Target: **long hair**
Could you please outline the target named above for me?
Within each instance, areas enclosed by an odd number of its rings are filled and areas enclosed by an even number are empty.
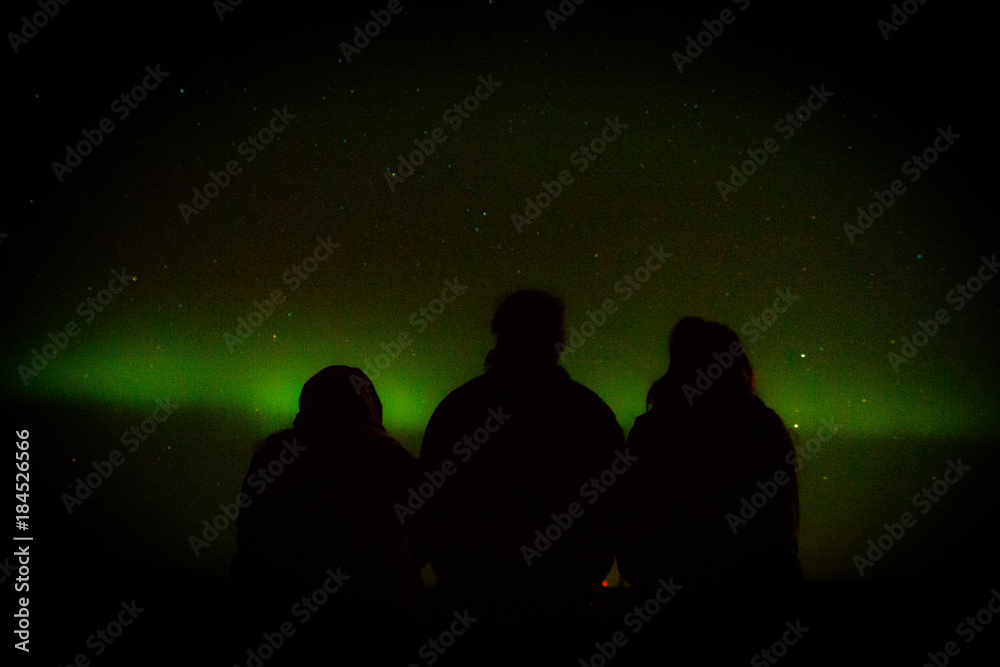
[[[654,382],[647,395],[647,411],[669,405],[691,405],[707,396],[709,401],[736,396],[751,396],[755,393],[756,382],[753,370],[736,332],[722,324],[690,316],[680,320],[672,330],[669,343],[670,362],[666,374]],[[718,371],[716,367],[722,371],[720,376],[713,377]]]

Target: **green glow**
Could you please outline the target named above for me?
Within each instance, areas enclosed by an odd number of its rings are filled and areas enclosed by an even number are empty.
[[[245,343],[247,353],[229,355],[223,344],[210,353],[182,352],[145,357],[116,348],[113,333],[84,345],[83,341],[51,363],[24,393],[39,399],[94,399],[113,405],[138,407],[166,398],[220,409],[259,413],[278,424],[289,422],[295,416],[300,387],[311,374],[332,363],[362,364],[365,358],[373,358],[380,350],[364,344],[342,345],[328,358],[319,353],[296,354],[284,364],[280,362],[288,347],[259,334]],[[995,415],[984,411],[973,390],[956,386],[918,386],[904,391],[877,376],[854,375],[848,384],[822,380],[822,363],[803,358],[790,363],[775,359],[771,350],[750,350],[759,378],[758,393],[790,426],[796,421],[805,429],[826,417],[843,424],[846,431],[884,437],[898,436],[975,437],[987,434],[995,427]],[[447,356],[450,341],[419,339],[375,378],[374,384],[383,402],[385,424],[392,430],[403,431],[411,444],[421,433],[437,402],[453,389],[481,372],[481,365],[470,364],[452,368],[450,373],[435,373],[433,358]],[[647,355],[626,345],[616,345],[616,359],[602,358],[607,341],[591,341],[565,363],[573,378],[592,388],[612,407],[626,431],[644,410],[648,384],[666,369],[652,363],[641,365]],[[612,338],[618,333],[604,330],[597,335]],[[489,336],[483,336],[481,348],[488,348]],[[805,371],[808,362],[821,368]],[[319,350],[322,341],[316,340],[312,347]],[[629,372],[633,365],[642,372]]]
[[[610,405],[626,433],[644,409],[647,389],[666,369],[669,328],[685,314],[721,321],[743,335],[763,399],[804,442],[826,418],[843,426],[803,472],[803,560],[814,575],[850,576],[846,561],[883,521],[897,517],[923,479],[956,452],[979,453],[977,441],[1000,432],[995,364],[989,364],[1000,281],[991,282],[897,373],[885,358],[945,301],[945,294],[996,250],[981,231],[962,165],[965,138],[861,237],[849,244],[841,229],[857,206],[898,176],[903,155],[924,148],[937,123],[953,122],[939,107],[915,108],[903,79],[883,81],[888,65],[865,65],[829,85],[838,93],[724,204],[715,185],[748,146],[757,146],[821,76],[773,54],[777,47],[740,26],[681,76],[670,63],[668,32],[682,45],[686,25],[669,18],[650,22],[648,39],[610,35],[611,23],[578,42],[518,41],[466,62],[453,54],[485,54],[479,33],[464,28],[432,43],[417,31],[421,57],[388,33],[347,68],[334,40],[260,40],[250,61],[202,57],[175,77],[196,76],[183,95],[158,92],[44,203],[44,223],[3,241],[13,318],[0,383],[3,395],[101,416],[100,429],[80,418],[75,441],[65,443],[66,478],[117,446],[119,435],[167,398],[184,406],[127,464],[131,469],[92,502],[117,518],[157,492],[165,502],[127,524],[147,558],[189,563],[184,538],[212,508],[238,490],[252,443],[292,423],[302,383],[329,364],[363,366],[406,331],[412,343],[374,378],[388,431],[416,455],[427,420],[446,393],[480,374],[492,340],[487,324],[499,297],[521,286],[548,289],[567,301],[566,328],[577,326],[611,296],[620,307],[563,366]],[[234,155],[234,142],[264,125],[273,105],[286,106],[298,118],[187,226],[176,205]],[[478,75],[494,71],[504,84],[392,193],[381,174],[425,132],[442,124],[441,111],[471,93]],[[71,319],[78,303],[123,265],[138,277],[25,387],[16,369]],[[570,155],[617,114],[629,127],[520,235],[509,218],[569,163]],[[287,299],[231,353],[222,337],[276,288]],[[652,244],[674,254],[627,302],[615,289],[618,281],[641,265]],[[294,293],[282,277],[311,253],[319,235],[341,244]],[[457,277],[469,288],[421,331],[411,319]],[[742,332],[787,287],[801,297],[755,340]],[[903,69],[936,85],[953,78],[942,60],[936,80],[914,65]],[[223,569],[230,542],[201,561]],[[52,245],[52,228],[70,230]],[[935,88],[926,99],[952,100]],[[78,125],[54,136],[77,136]]]

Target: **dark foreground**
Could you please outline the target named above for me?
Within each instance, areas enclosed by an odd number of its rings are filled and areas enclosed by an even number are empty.
[[[306,652],[302,632],[277,641],[278,622],[269,634],[279,649],[271,654],[262,635],[250,630],[252,622],[224,579],[61,553],[58,557],[32,559],[32,574],[42,590],[31,606],[31,663],[71,665],[81,653],[95,665],[181,664],[254,666],[284,664],[388,664],[378,651],[386,643],[359,635],[337,636],[334,629],[324,630]],[[807,583],[809,615],[774,637],[773,653],[733,659],[730,664],[924,665],[932,652],[942,666],[945,659],[963,665],[987,664],[997,649],[1000,621],[987,605],[994,596],[993,609],[1000,609],[999,578],[956,576],[948,579],[825,581]],[[474,623],[443,652],[419,644],[399,665],[489,664],[488,658],[525,665],[574,665],[725,664],[714,657],[734,633],[731,627],[688,628],[678,637],[679,624],[665,612],[652,616],[637,633],[638,622],[623,620],[639,601],[626,588],[596,590],[591,627],[572,648],[558,649],[542,627],[530,640],[515,636],[484,648]],[[287,614],[292,627],[303,629],[302,615]],[[951,658],[944,653],[947,642],[954,642]],[[128,622],[119,635],[115,620]],[[620,647],[612,645],[617,631]],[[440,637],[433,631],[426,640]]]

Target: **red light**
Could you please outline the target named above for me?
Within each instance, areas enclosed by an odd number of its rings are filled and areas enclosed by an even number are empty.
[[[603,581],[602,584],[603,587],[607,587],[608,586],[608,582],[607,581]]]

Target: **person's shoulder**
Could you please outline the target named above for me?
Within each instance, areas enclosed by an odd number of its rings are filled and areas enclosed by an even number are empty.
[[[434,412],[455,408],[460,408],[471,401],[477,400],[487,393],[489,388],[489,378],[485,375],[480,375],[468,381],[451,391],[441,400]]]
[[[602,411],[606,409],[610,409],[602,398],[598,394],[588,387],[576,381],[571,381],[567,386],[567,393],[575,402],[586,404],[588,408]]]
[[[388,434],[373,434],[371,445],[380,455],[386,459],[404,467],[415,464],[416,460],[410,452],[404,447],[400,441]]]
[[[284,440],[289,440],[294,437],[294,429],[289,428],[273,433],[266,438],[264,446],[277,446],[282,444]]]
[[[583,384],[570,378],[567,373],[565,384],[569,397],[580,413],[596,418],[609,419],[617,424],[617,419],[612,409],[595,391]]]
[[[651,428],[656,420],[656,415],[650,412],[639,414],[635,419],[631,430],[634,431],[639,430],[640,432]]]
[[[295,439],[295,434],[294,430],[289,428],[268,435],[256,448],[253,455],[254,458],[272,458],[275,454],[279,453],[282,448],[286,446],[286,442],[291,442]]]
[[[652,410],[641,414],[636,418],[629,432],[628,441],[634,444],[644,440],[655,440],[664,438],[673,425],[671,421],[665,414],[666,411],[661,408]]]
[[[577,398],[607,407],[605,401],[595,392],[590,388],[578,381],[571,378],[566,370],[561,367],[558,367],[561,372],[556,375],[558,385],[564,387],[567,392],[574,394]]]
[[[790,439],[789,431],[784,421],[776,411],[767,405],[758,396],[753,395],[749,404],[750,409],[754,417],[754,422],[771,440],[783,442]]]
[[[338,445],[317,448],[312,463],[319,469],[341,468],[345,466],[355,468],[359,471],[372,469],[410,471],[416,464],[416,459],[397,439],[375,426],[366,425],[352,428],[340,434],[340,441]]]
[[[775,410],[765,404],[761,398],[756,395],[752,395],[749,399],[748,406],[760,419],[772,426],[776,424],[784,428],[784,422]]]

